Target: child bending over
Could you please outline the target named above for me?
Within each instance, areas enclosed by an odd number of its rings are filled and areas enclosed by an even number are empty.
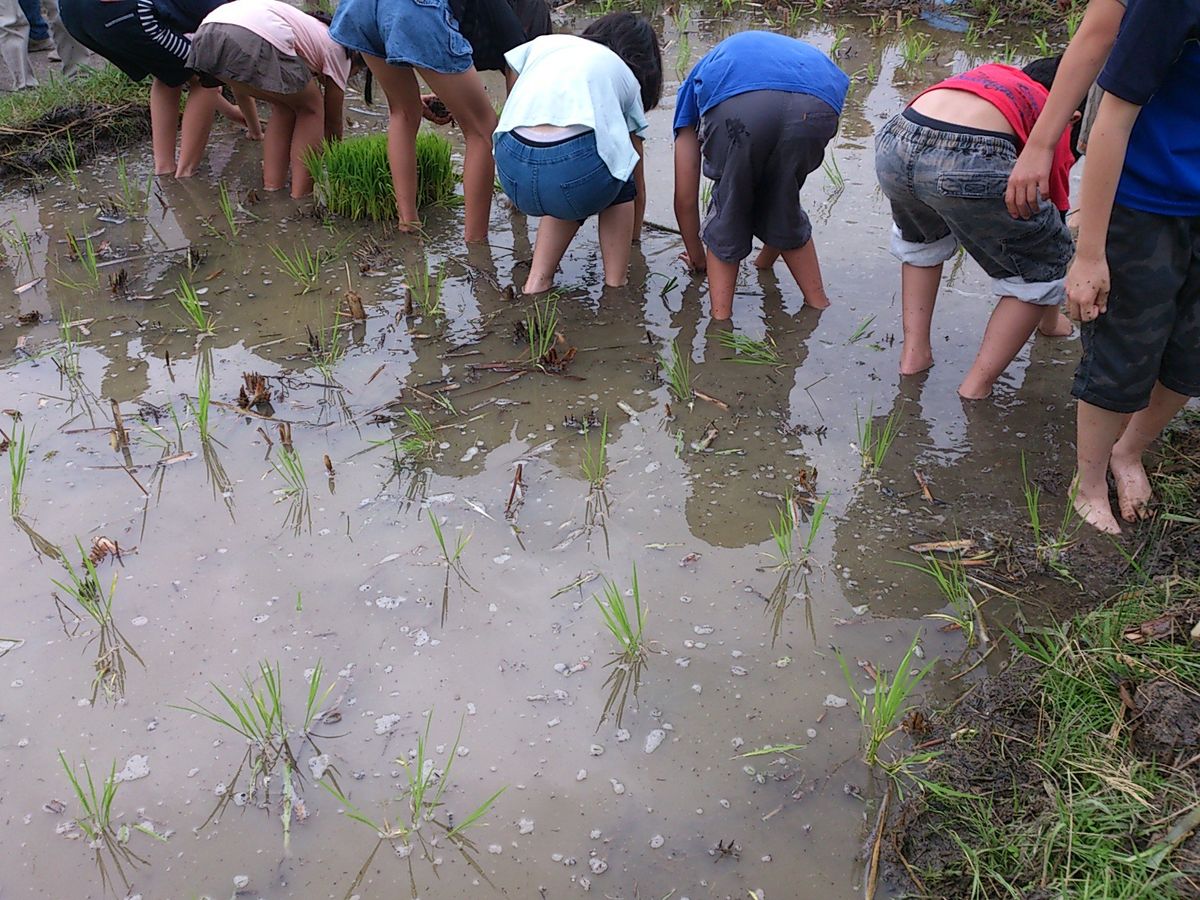
[[[991,63],[945,80],[919,95],[906,110],[885,125],[876,138],[877,178],[893,209],[892,252],[902,262],[902,319],[904,340],[900,367],[901,375],[917,374],[932,366],[931,325],[944,262],[963,248],[989,275],[998,300],[974,363],[957,391],[965,399],[988,398],[995,382],[1036,329],[1047,335],[1066,336],[1073,330],[1059,308],[1064,296],[1064,279],[1073,248],[1063,217],[1069,206],[1069,172],[1074,162],[1072,133],[1064,129],[1056,141],[1048,195],[1029,219],[1012,218],[1004,202],[1007,183],[1018,154],[1043,109],[1059,60],[1036,60],[1023,70]]]
[[[208,84],[225,83],[230,87],[244,115],[252,138],[263,140],[263,178],[265,190],[274,191],[284,188],[291,168],[291,197],[300,199],[312,192],[312,179],[304,160],[308,153],[318,151],[323,140],[342,138],[344,90],[352,70],[364,63],[331,39],[327,22],[279,0],[233,0],[218,7],[205,18],[193,37],[187,64]],[[264,134],[260,127],[255,99],[270,103],[271,115]]]
[[[1078,401],[1076,510],[1094,527],[1109,534],[1121,531],[1109,501],[1107,472],[1113,473],[1121,518],[1130,523],[1147,516],[1152,493],[1142,460],[1143,454],[1190,397],[1200,396],[1200,144],[1195,137],[1200,133],[1200,0],[1130,0],[1118,37],[1098,82],[1104,93],[1092,130],[1080,197],[1078,247],[1067,278],[1068,310],[1083,323],[1083,353],[1071,393]]]
[[[820,310],[828,306],[809,219],[800,202],[800,191],[808,174],[821,165],[826,145],[835,134],[850,79],[822,52],[800,41],[770,32],[743,32],[724,40],[698,62],[679,88],[674,121],[675,214],[685,245],[685,259],[692,271],[707,271],[712,319],[730,319],[739,263],[750,254],[754,236],[765,244],[754,265],[769,269],[780,255],[803,293],[805,304]],[[713,181],[711,200],[702,229],[698,200],[701,171]]]
[[[540,218],[531,269],[523,289],[527,294],[550,290],[558,265],[584,219],[597,214],[605,284],[614,287],[626,284],[632,241],[640,234],[645,200],[641,134],[647,126],[644,113],[659,103],[663,75],[657,37],[648,20],[630,13],[612,13],[590,24],[580,35],[545,35],[508,53],[508,63],[518,74],[495,134],[495,157],[500,183],[518,211]]]

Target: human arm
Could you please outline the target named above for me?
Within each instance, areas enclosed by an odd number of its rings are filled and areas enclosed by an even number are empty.
[[[639,158],[633,175],[637,192],[634,202],[634,221],[633,240],[635,244],[640,243],[646,204],[646,189],[644,169],[644,139],[634,132],[630,136]]]
[[[1067,313],[1074,320],[1086,322],[1095,319],[1106,311],[1110,284],[1106,250],[1106,238],[1117,188],[1123,167],[1129,138],[1142,107],[1107,92],[1102,99],[1092,131],[1093,138],[1080,192],[1079,230],[1075,256],[1066,275]]]
[[[238,107],[242,113],[245,120],[249,140],[261,141],[264,135],[258,115],[256,100],[245,89],[231,83],[230,88]]]
[[[1064,53],[1047,100],[1011,173],[1005,197],[1007,207],[1012,217],[1028,219],[1037,211],[1040,197],[1048,197],[1051,166],[1056,146],[1083,98],[1099,73],[1115,41],[1126,8],[1120,0],[1091,0],[1078,30]]]
[[[676,131],[674,146],[674,208],[676,219],[685,247],[684,259],[692,271],[704,271],[706,259],[700,231],[699,192],[701,169],[701,149],[696,126],[685,126]]]
[[[345,94],[343,89],[336,84],[330,79],[325,79],[324,102],[324,130],[326,141],[341,140],[344,132],[344,117],[343,110]]]

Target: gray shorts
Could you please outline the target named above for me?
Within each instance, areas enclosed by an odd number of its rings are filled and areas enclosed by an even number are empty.
[[[220,83],[234,82],[277,94],[287,95],[302,92],[315,75],[299,57],[285,54],[257,34],[241,26],[222,23],[201,24],[193,37],[186,65],[201,75],[202,84],[213,86]]]
[[[1034,305],[1057,306],[1064,298],[1065,273],[1073,252],[1072,241],[1058,209],[1045,199],[1031,220],[1015,219],[1008,213],[1003,197],[1017,156],[1016,145],[1002,135],[948,131],[913,122],[899,115],[888,122],[876,136],[876,169],[881,188],[890,201],[893,219],[892,252],[901,262],[920,267],[937,266],[954,256],[961,244],[992,279],[996,296],[1011,296]]]
[[[1114,204],[1107,237],[1106,251],[1110,273],[1110,291],[1106,313],[1082,327],[1083,351],[1071,391],[1074,397],[1111,412],[1133,413],[1147,406],[1156,381],[1178,394],[1200,397],[1200,217],[1172,217],[1139,211]]]
[[[754,91],[728,98],[703,115],[700,128],[704,175],[714,181],[711,200],[702,229],[702,240],[719,260],[737,262],[750,254],[753,236],[775,249],[788,250],[804,246],[811,240],[811,224],[798,196],[808,174],[821,165],[825,148],[838,129],[838,115],[827,103],[807,94],[778,91]]]

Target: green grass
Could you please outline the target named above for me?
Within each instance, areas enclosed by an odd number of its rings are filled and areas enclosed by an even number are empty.
[[[0,176],[19,173],[39,179],[56,165],[60,167],[70,164],[68,153],[74,157],[73,164],[76,168],[95,152],[108,146],[129,146],[149,134],[149,82],[135,83],[113,66],[103,64],[99,69],[82,71],[76,78],[51,77],[35,89],[0,95],[0,120],[5,126],[5,133],[0,136]]]
[[[356,220],[395,222],[399,218],[387,155],[387,135],[354,136],[342,141],[323,144],[319,153],[309,154],[306,163],[314,179],[314,195],[318,203],[332,214]],[[423,129],[418,134],[416,145],[418,173],[418,207],[455,206],[460,200],[457,191],[458,176],[453,167],[451,143],[438,132]]]
[[[835,651],[848,689],[851,694],[864,729],[863,760],[871,767],[879,761],[878,753],[886,741],[900,729],[900,722],[912,706],[910,702],[916,690],[932,669],[937,660],[933,660],[918,670],[916,652],[921,635],[919,630],[893,674],[881,668],[876,670],[872,689],[861,691],[855,686],[855,678],[848,663],[841,653]]]
[[[32,434],[27,432],[23,424],[14,428],[7,450],[10,472],[10,496],[9,500],[10,514],[13,518],[17,518],[21,513],[23,502],[23,496],[24,484],[28,469],[30,450],[29,440]]]
[[[55,593],[56,603],[80,621],[89,618],[96,628],[87,644],[95,643],[97,648],[94,664],[95,676],[92,683],[91,699],[94,704],[102,689],[109,702],[125,695],[126,669],[124,657],[127,653],[144,666],[144,662],[121,632],[112,615],[118,578],[115,573],[106,590],[103,586],[95,563],[77,539],[76,543],[81,559],[81,568],[77,570],[65,556],[60,559],[66,571],[64,581],[52,579],[52,584],[65,593],[74,604],[74,608]]]
[[[215,723],[245,743],[246,748],[234,775],[210,816],[199,828],[202,829],[219,816],[243,784],[247,793],[246,806],[278,807],[285,852],[290,844],[290,830],[303,781],[297,754],[306,744],[319,754],[312,732],[317,714],[337,682],[322,687],[324,669],[319,659],[306,679],[302,716],[296,721],[287,715],[284,702],[285,688],[279,662],[259,661],[257,677],[243,674],[241,695],[233,694],[210,682],[220,701],[213,708],[188,699],[186,705],[173,707]],[[277,795],[271,794],[275,783],[279,784]]]
[[[448,813],[445,794],[450,784],[450,775],[460,747],[464,720],[460,720],[459,729],[441,764],[435,759],[430,738],[433,716],[432,710],[427,714],[424,732],[417,734],[415,750],[396,759],[406,775],[399,802],[403,805],[398,816],[374,818],[354,805],[337,784],[323,780],[319,783],[342,805],[341,815],[368,828],[378,839],[346,893],[347,898],[356,893],[381,847],[386,843],[398,857],[409,860],[410,879],[413,849],[419,849],[421,858],[432,860],[431,851],[443,840],[448,840],[476,872],[481,872],[474,858],[476,848],[467,836],[467,831],[484,824],[482,820],[507,788],[497,790],[465,816],[456,817]]]
[[[901,60],[903,65],[908,66],[920,65],[933,56],[936,50],[936,43],[928,33],[912,31],[905,31],[902,35],[898,45]]]
[[[864,417],[860,417],[856,408],[857,447],[861,456],[863,469],[869,475],[874,476],[879,472],[891,448],[899,434],[899,430],[902,423],[902,415],[898,409],[891,412],[881,424],[876,424],[873,406]]]
[[[664,373],[669,392],[678,402],[690,405],[694,402],[694,393],[689,359],[686,355],[682,355],[675,340],[672,340],[670,346],[670,356],[662,355],[659,361]]]
[[[606,579],[602,598],[598,596],[593,597],[602,615],[605,626],[619,646],[605,667],[611,669],[603,688],[609,692],[596,730],[615,712],[616,725],[620,727],[630,694],[636,699],[644,668],[648,660],[649,647],[644,635],[648,608],[642,604],[636,564],[633,568],[631,591],[632,607],[626,600],[624,594],[614,581]]]
[[[718,337],[718,342],[726,349],[733,351],[735,355],[727,358],[735,362],[744,364],[776,366],[782,365],[782,359],[779,354],[774,341],[768,334],[764,340],[757,340],[738,332],[721,332]]]
[[[185,277],[181,275],[178,288],[174,292],[177,301],[190,323],[200,335],[209,335],[213,333],[214,325],[214,317],[209,312],[193,286]]]
[[[279,270],[293,280],[300,289],[302,294],[306,294],[316,287],[326,264],[333,261],[334,255],[323,247],[319,247],[314,251],[302,241],[290,254],[278,245],[268,245],[271,252],[279,263]]]

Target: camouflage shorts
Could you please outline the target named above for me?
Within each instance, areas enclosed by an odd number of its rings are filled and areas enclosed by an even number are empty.
[[[1200,217],[1179,217],[1156,215],[1115,204],[1107,237],[1107,254],[1111,284],[1107,312],[1082,328],[1083,354],[1074,379],[1073,396],[1095,406],[1117,413],[1132,413],[1147,406],[1154,384],[1159,382],[1172,391],[1189,396],[1200,396]]]

